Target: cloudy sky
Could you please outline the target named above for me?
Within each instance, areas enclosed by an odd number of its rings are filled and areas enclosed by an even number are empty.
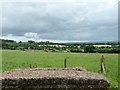
[[[61,2],[57,3],[51,2],[53,3],[45,2],[41,2],[37,3],[33,2],[8,2],[2,4],[2,36],[0,36],[0,38],[11,39],[18,41],[25,41],[29,40],[42,41],[46,40],[59,42],[70,41],[95,41],[114,40],[118,40],[118,8],[117,3],[97,2],[90,2],[68,3]]]

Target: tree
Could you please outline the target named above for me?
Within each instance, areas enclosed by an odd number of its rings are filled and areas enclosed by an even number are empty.
[[[28,39],[28,43],[31,43],[29,44],[34,43],[35,43],[35,41],[29,40]]]
[[[95,49],[95,47],[91,45],[87,46],[84,47],[84,52],[87,53],[92,53],[96,52]]]

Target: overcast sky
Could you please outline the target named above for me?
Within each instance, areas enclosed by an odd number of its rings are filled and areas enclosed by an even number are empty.
[[[29,40],[42,41],[46,40],[59,42],[64,41],[95,41],[118,40],[118,8],[117,3],[97,2],[93,2],[69,3],[70,2],[66,3],[63,2],[59,3],[55,3],[41,2],[37,3],[29,2],[15,2],[17,3],[13,2],[8,3],[3,3],[2,6],[2,36],[0,36],[0,38],[11,39],[18,41],[25,41]]]

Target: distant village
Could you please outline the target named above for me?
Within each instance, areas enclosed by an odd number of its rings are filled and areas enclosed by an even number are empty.
[[[69,43],[55,43],[47,41],[43,42],[44,41],[38,42],[33,41],[29,40],[28,42],[21,42],[23,41],[17,42],[13,40],[8,40],[0,39],[1,50],[2,49],[18,50],[24,50],[22,51],[31,50],[39,50],[47,52],[69,52],[84,53],[119,53],[120,51],[120,43],[114,42],[98,43],[71,43],[73,42]]]

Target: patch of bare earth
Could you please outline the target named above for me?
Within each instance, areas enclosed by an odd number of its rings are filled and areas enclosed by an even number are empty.
[[[2,72],[2,75],[1,80],[3,80],[3,84],[4,88],[6,87],[10,87],[9,85],[13,86],[11,87],[18,86],[20,85],[18,84],[22,82],[21,87],[28,87],[30,85],[32,87],[36,87],[36,86],[40,88],[41,87],[42,89],[44,85],[48,86],[48,88],[53,88],[60,86],[59,88],[63,88],[63,86],[66,85],[64,88],[82,88],[81,90],[86,87],[89,88],[93,88],[97,87],[102,88],[101,90],[106,90],[109,85],[109,81],[102,75],[97,73],[93,73],[89,72],[82,68],[35,68],[31,69],[14,69],[16,70]],[[104,87],[106,88],[104,89],[103,89]],[[33,83],[30,83],[31,82]]]

